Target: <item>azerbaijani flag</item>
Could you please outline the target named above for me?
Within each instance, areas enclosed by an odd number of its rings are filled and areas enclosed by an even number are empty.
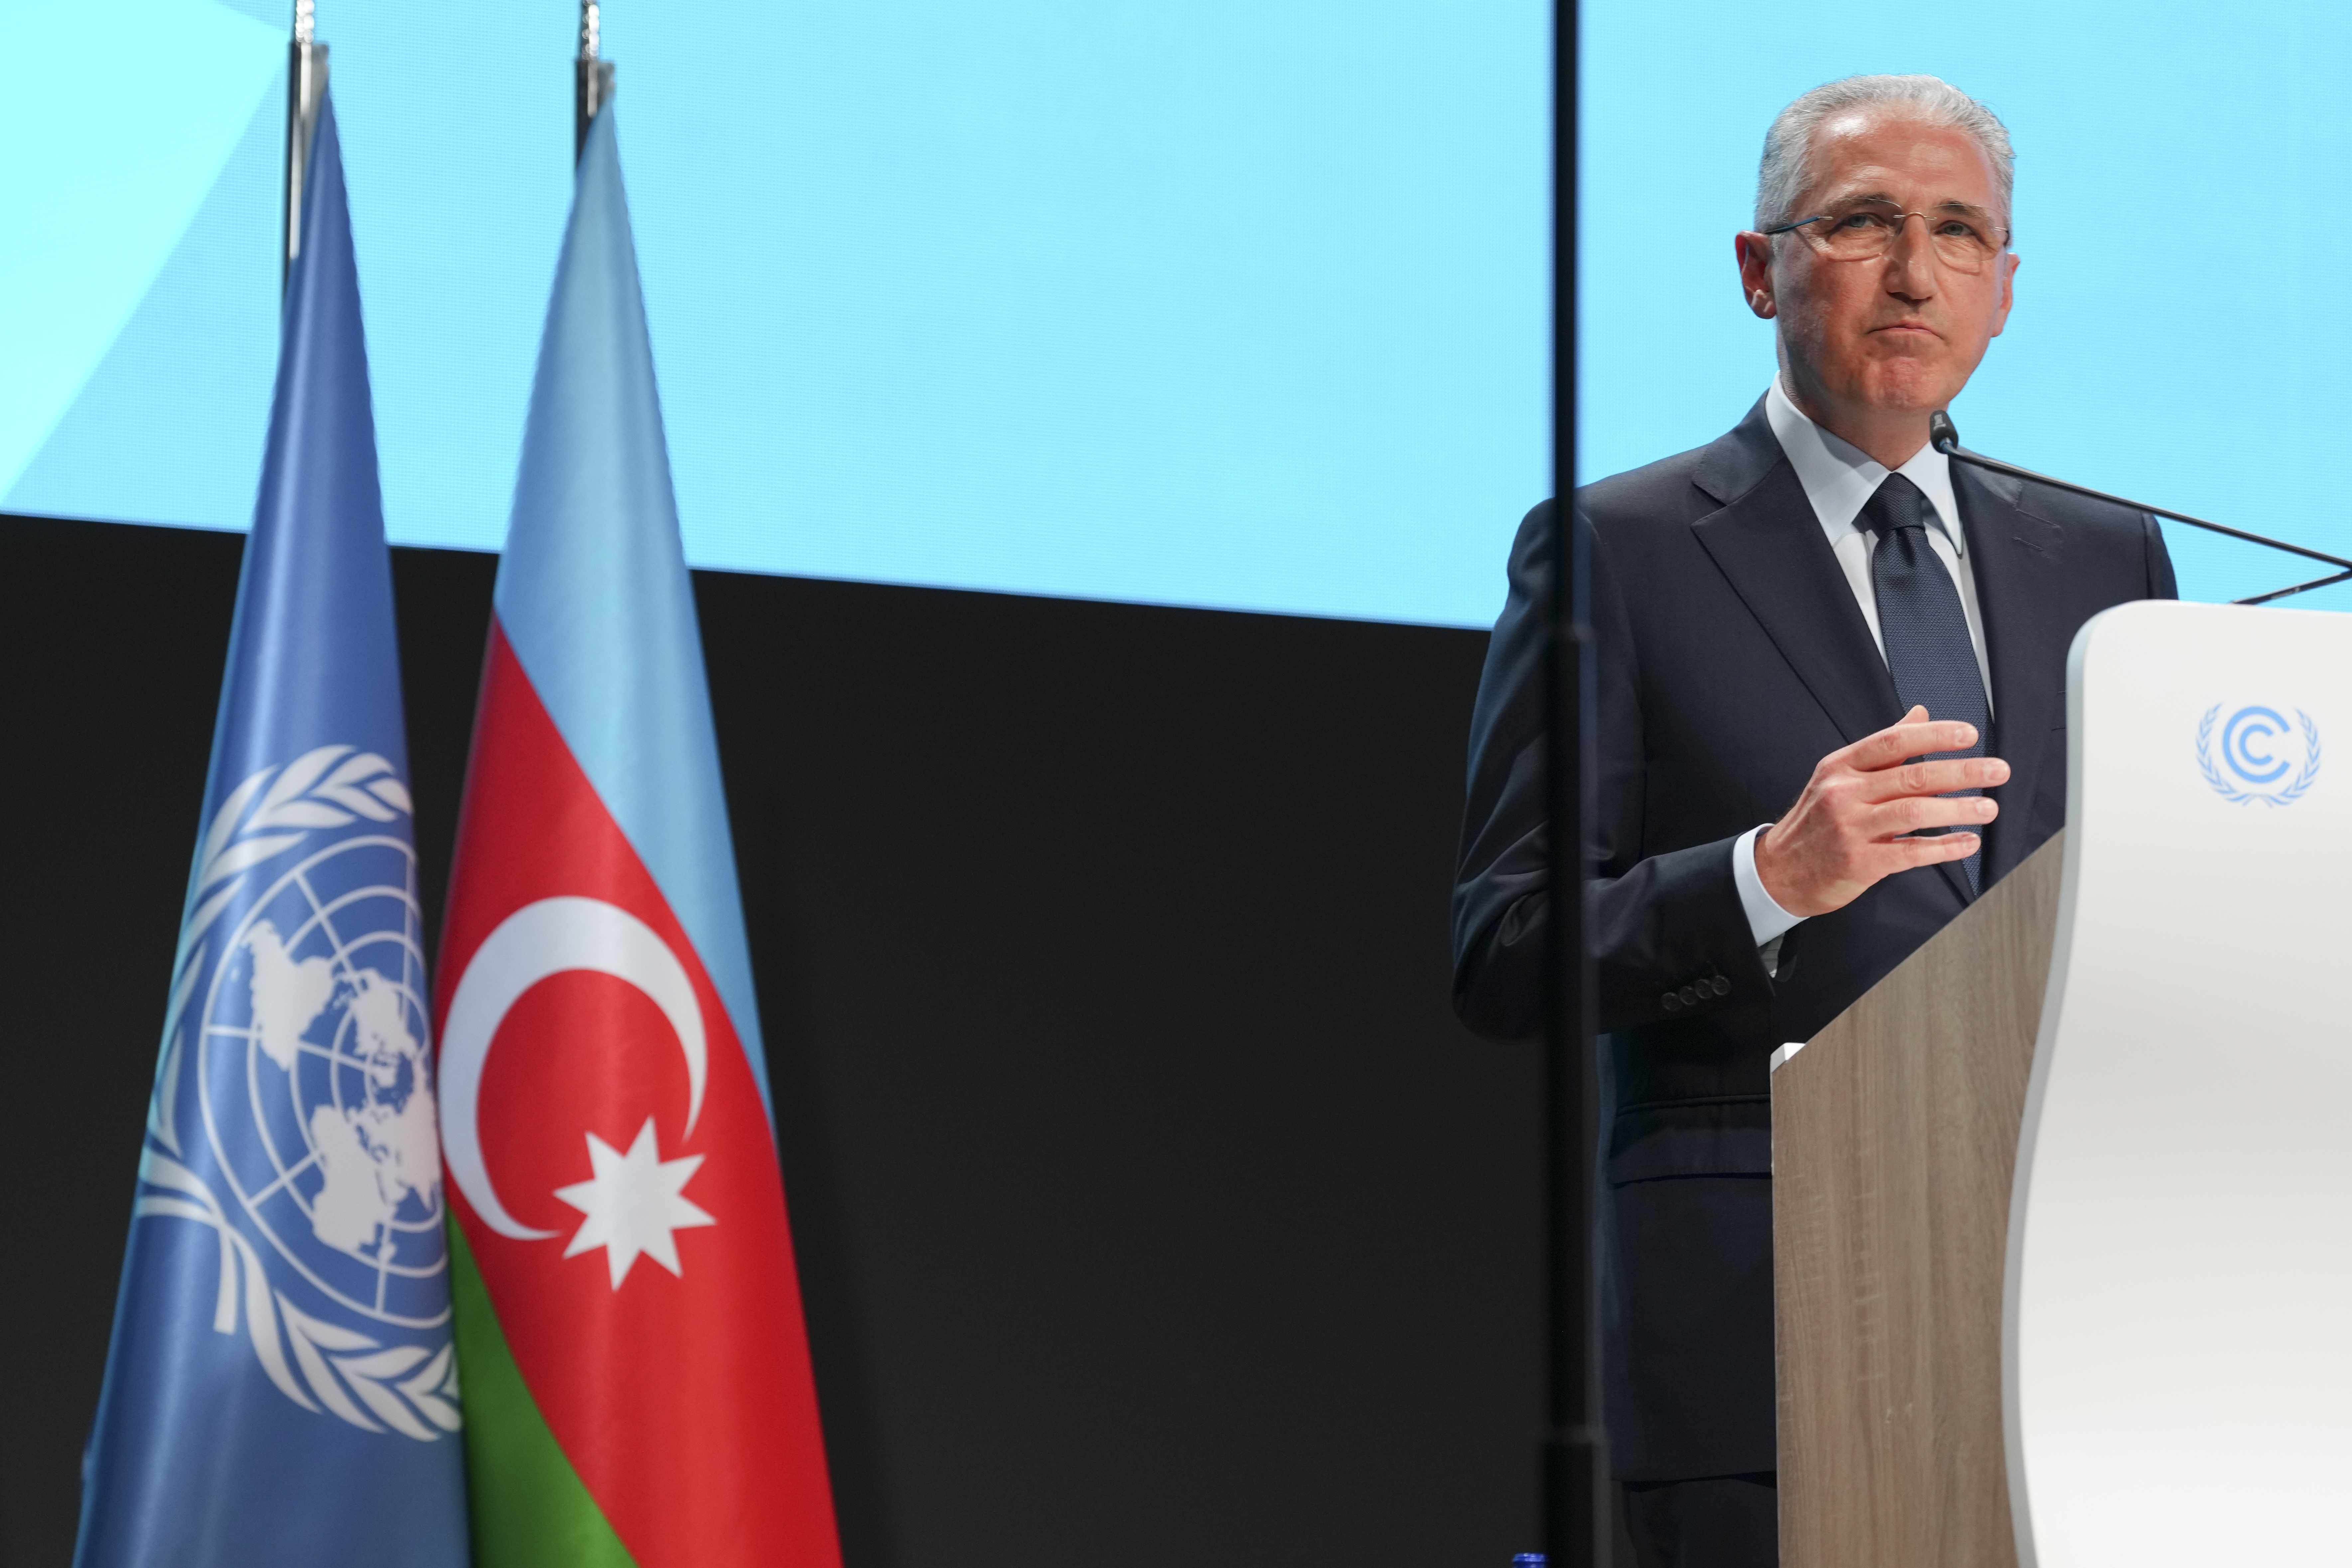
[[[455,1218],[452,1267],[476,1564],[713,1568],[734,1563],[838,1568],[839,1550],[771,1116],[696,614],[677,520],[611,108],[587,136],[538,366],[509,538],[500,564],[437,974],[443,1140]]]

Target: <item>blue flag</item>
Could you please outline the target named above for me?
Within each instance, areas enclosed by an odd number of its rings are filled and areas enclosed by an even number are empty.
[[[285,300],[279,370],[259,497],[246,553],[205,796],[171,985],[103,1392],[86,1465],[78,1568],[383,1568],[464,1565],[467,1536],[434,1078],[388,551],[383,537],[364,342],[335,121],[323,102],[310,158],[299,246]]]

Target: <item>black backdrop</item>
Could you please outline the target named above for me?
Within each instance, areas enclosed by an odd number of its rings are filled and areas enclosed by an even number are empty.
[[[1448,1013],[1446,905],[1466,721],[1486,637],[1471,632],[705,574],[696,578],[821,1396],[850,1568],[1500,1565],[1535,1539],[1533,1440],[1540,1413],[1539,1067],[1534,1049],[1478,1043]],[[0,1141],[0,1533],[16,1565],[68,1562],[83,1441],[99,1384],[182,889],[196,823],[242,541],[239,535],[0,518],[0,824],[6,1124]],[[483,554],[395,551],[414,789],[428,911],[445,883],[495,562]]]

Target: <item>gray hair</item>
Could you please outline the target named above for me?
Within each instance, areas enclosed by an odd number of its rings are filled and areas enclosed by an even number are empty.
[[[1822,122],[1842,112],[1863,108],[1893,108],[1926,121],[1964,132],[1979,142],[1993,169],[2001,222],[2007,224],[2013,185],[2013,150],[2005,126],[1985,105],[1939,79],[1926,75],[1856,75],[1828,83],[1801,95],[1780,113],[1767,133],[1759,173],[1755,221],[1759,230],[1773,227],[1800,216],[1793,209],[1807,185],[1811,139]]]

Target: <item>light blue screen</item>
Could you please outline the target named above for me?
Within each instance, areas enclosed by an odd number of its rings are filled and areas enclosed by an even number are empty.
[[[696,564],[824,576],[1402,620],[1476,622],[1491,616],[1511,519],[1548,484],[1549,8],[1544,0],[1192,0],[1184,5],[1097,0],[614,0],[602,14],[681,517]],[[10,203],[49,251],[9,261],[5,299],[79,324],[40,350],[34,384],[0,409],[0,507],[58,514],[241,528],[252,506],[274,366],[286,6],[259,0],[131,0],[107,12],[107,39],[135,33],[136,79],[90,90],[87,6],[34,0],[9,9],[0,89],[60,174]],[[491,549],[502,539],[541,323],[570,193],[572,3],[320,0],[361,266],[388,528],[397,542]]]
[[[1548,0],[1286,0],[1286,4],[898,0],[614,0],[604,18],[688,552],[697,564],[842,578],[1455,625],[1491,620],[1517,517],[1549,488]],[[1580,475],[1591,479],[1704,442],[1736,422],[1771,374],[1771,333],[1741,307],[1730,258],[1769,116],[1805,87],[1853,70],[1931,70],[1981,96],[2018,142],[2019,309],[1954,415],[1971,447],[2148,500],[2352,553],[2325,483],[2342,445],[2332,422],[2347,325],[2326,302],[2352,126],[2337,108],[2352,13],[2322,4],[1983,0],[1959,12],[1840,0],[1600,0],[1585,5]],[[250,514],[274,366],[286,6],[268,0],[116,0],[97,39],[86,5],[21,0],[0,21],[0,205],[18,242],[0,249],[0,509],[233,529]],[[370,332],[388,523],[396,541],[494,550],[502,536],[538,335],[569,195],[572,3],[323,2]],[[2292,581],[2294,563],[2174,527],[2168,533],[2190,596],[2230,597]]]

